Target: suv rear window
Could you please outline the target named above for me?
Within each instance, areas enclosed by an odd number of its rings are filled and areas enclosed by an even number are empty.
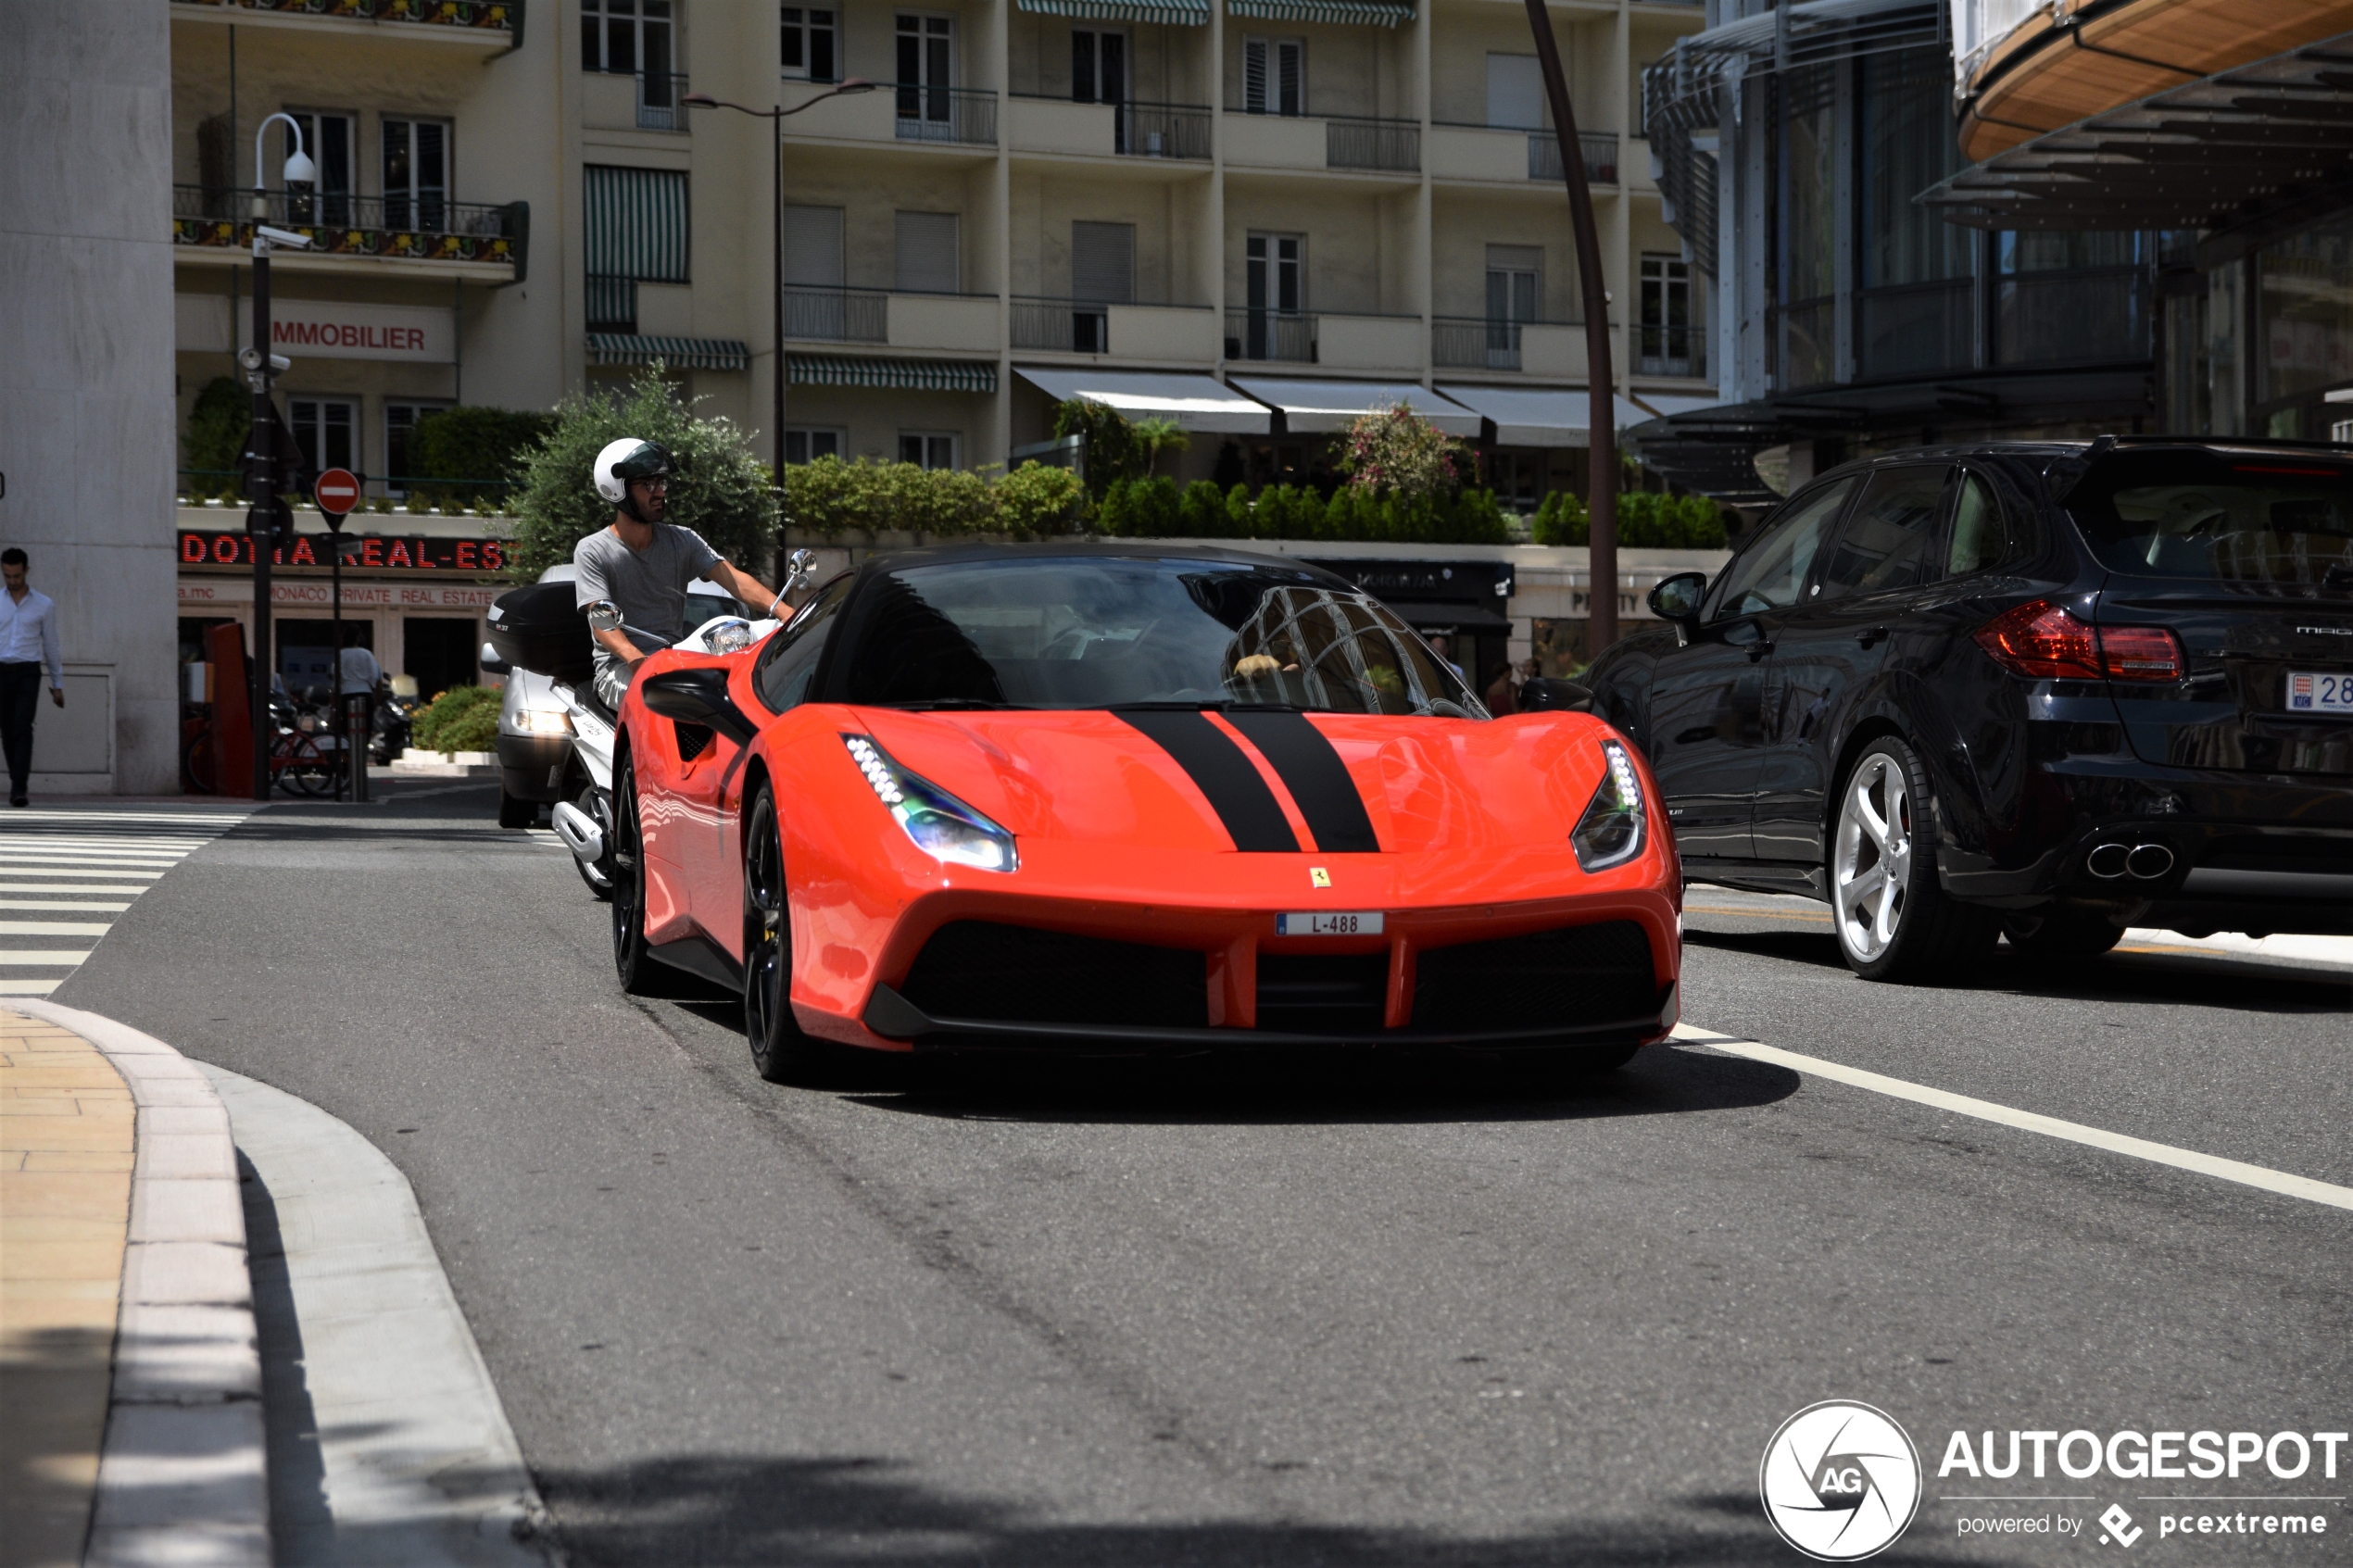
[[[2322,583],[2333,566],[2353,571],[2353,467],[2296,455],[2155,452],[2120,454],[2100,461],[2066,498],[2066,506],[2107,568],[2122,573],[2206,579],[2246,584],[2312,584]]]

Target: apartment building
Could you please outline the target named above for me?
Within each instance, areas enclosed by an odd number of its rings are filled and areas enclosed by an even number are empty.
[[[422,413],[457,400],[538,408],[652,362],[771,447],[777,366],[773,120],[686,103],[690,93],[760,110],[781,106],[786,458],[835,453],[961,466],[995,463],[1044,436],[1055,397],[1085,389],[1197,430],[1187,470],[1212,472],[1230,439],[1261,474],[1307,470],[1350,407],[1403,389],[1497,449],[1497,474],[1532,501],[1583,441],[1580,300],[1558,158],[1522,6],[1515,0],[954,0],[912,7],[853,0],[820,6],[670,0],[173,0],[175,228],[182,414],[246,334],[246,213],[258,190],[275,221],[317,233],[320,250],[273,263],[288,417],[315,459],[363,471],[373,493],[400,492],[407,431]],[[1661,211],[1636,116],[1638,71],[1701,22],[1695,5],[1582,0],[1554,7],[1597,204],[1621,392],[1669,408],[1710,400],[1705,304]],[[256,167],[253,128],[281,111],[298,121],[320,179],[283,190],[287,127],[272,124]]]

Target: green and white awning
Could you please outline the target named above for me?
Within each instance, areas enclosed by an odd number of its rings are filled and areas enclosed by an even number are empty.
[[[1027,12],[1098,20],[1128,21],[1183,26],[1207,26],[1210,20],[1209,0],[1016,0],[1018,8]]]
[[[588,333],[587,340],[590,362],[601,366],[650,364],[658,359],[673,370],[738,371],[747,370],[751,356],[748,345],[742,341],[615,333]]]
[[[1370,25],[1393,28],[1415,20],[1415,7],[1410,0],[1227,0],[1230,16],[1273,20],[1317,22],[1338,25]]]
[[[993,362],[965,360],[863,358],[848,356],[789,354],[789,384],[995,395],[997,388],[997,368]]]

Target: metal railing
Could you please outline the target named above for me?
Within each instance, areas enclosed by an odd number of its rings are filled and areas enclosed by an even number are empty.
[[[1616,184],[1619,182],[1618,138],[1613,132],[1580,132],[1579,138],[1589,183]],[[1554,182],[1565,178],[1558,138],[1553,130],[1529,132],[1528,136],[1529,179]]]
[[[442,26],[520,35],[525,0],[172,0],[177,5],[200,6],[221,10]]]
[[[892,87],[896,96],[896,134],[899,139],[994,145],[997,141],[997,95],[993,91],[954,88],[900,82]]]
[[[523,202],[497,206],[453,202],[438,195],[376,197],[335,194],[174,185],[172,239],[177,245],[242,248],[251,244],[254,197],[258,194],[264,204],[263,222],[307,235],[320,253],[409,259],[503,262],[521,270],[526,258],[528,207]]]
[[[1779,385],[1792,390],[1829,384],[1836,379],[1835,332],[1836,297],[1827,295],[1769,307],[1770,332],[1768,345],[1774,355]]]
[[[1464,318],[1436,317],[1431,326],[1433,364],[1445,367],[1517,370],[1522,369],[1522,328],[1529,323],[1500,318]]]
[[[1212,156],[1212,110],[1205,106],[1131,101],[1115,107],[1115,152],[1126,156],[1206,160]]]
[[[688,92],[688,79],[685,74],[637,72],[635,76],[637,129],[680,132],[687,129],[686,115],[682,101]]]
[[[1228,359],[1311,363],[1317,361],[1317,318],[1315,314],[1243,307],[1227,311],[1226,356]]]
[[[1039,296],[1015,296],[1011,302],[1010,335],[1012,348],[1088,354],[1109,353],[1108,302]]]
[[[587,331],[594,332],[631,333],[636,332],[636,280],[628,276],[586,274],[585,296]]]
[[[1690,325],[1644,324],[1638,326],[1637,373],[1655,376],[1696,377],[1705,376],[1705,333],[1700,327]]]
[[[786,292],[786,331],[789,338],[870,343],[887,342],[887,293],[883,291],[789,285]]]
[[[2017,273],[1998,277],[1994,303],[1994,359],[2000,364],[2094,363],[2145,358],[2150,352],[2150,291],[2148,271],[2139,267]]]
[[[1417,172],[1421,167],[1418,122],[1388,119],[1327,117],[1327,167]]]
[[[1922,283],[1882,286],[1860,291],[1854,296],[1856,375],[1865,379],[1972,369],[1977,334],[1976,278],[1968,276]]]

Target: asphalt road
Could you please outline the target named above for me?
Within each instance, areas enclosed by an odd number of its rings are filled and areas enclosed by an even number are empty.
[[[728,998],[630,1001],[612,984],[604,917],[547,837],[495,829],[487,788],[444,785],[373,808],[276,806],[199,851],[137,903],[57,995],[322,1106],[366,1135],[407,1172],[573,1563],[1453,1564],[1791,1562],[1756,1505],[1758,1459],[1786,1416],[1832,1396],[1871,1401],[1905,1424],[1929,1465],[1928,1502],[1885,1561],[2046,1562],[2102,1549],[2088,1540],[1957,1539],[1955,1490],[2092,1494],[2145,1512],[2149,1482],[1940,1483],[1934,1467],[1953,1429],[2344,1431],[2353,1411],[2353,1215],[1686,1046],[1655,1048],[1601,1085],[1571,1094],[1448,1065],[1227,1060],[920,1075],[889,1062],[821,1091],[760,1083]],[[2237,960],[2121,953],[2049,984],[1998,960],[1969,988],[1905,990],[1855,981],[1807,909],[1697,889],[1688,935],[1684,1016],[1696,1025],[2118,1132],[2353,1185],[2353,1038],[2344,976]],[[2136,1554],[2177,1561],[2342,1561],[2353,1513],[2327,1500],[2328,1537],[2232,1546],[2143,1538]],[[2315,1475],[2173,1491],[2347,1493]]]

